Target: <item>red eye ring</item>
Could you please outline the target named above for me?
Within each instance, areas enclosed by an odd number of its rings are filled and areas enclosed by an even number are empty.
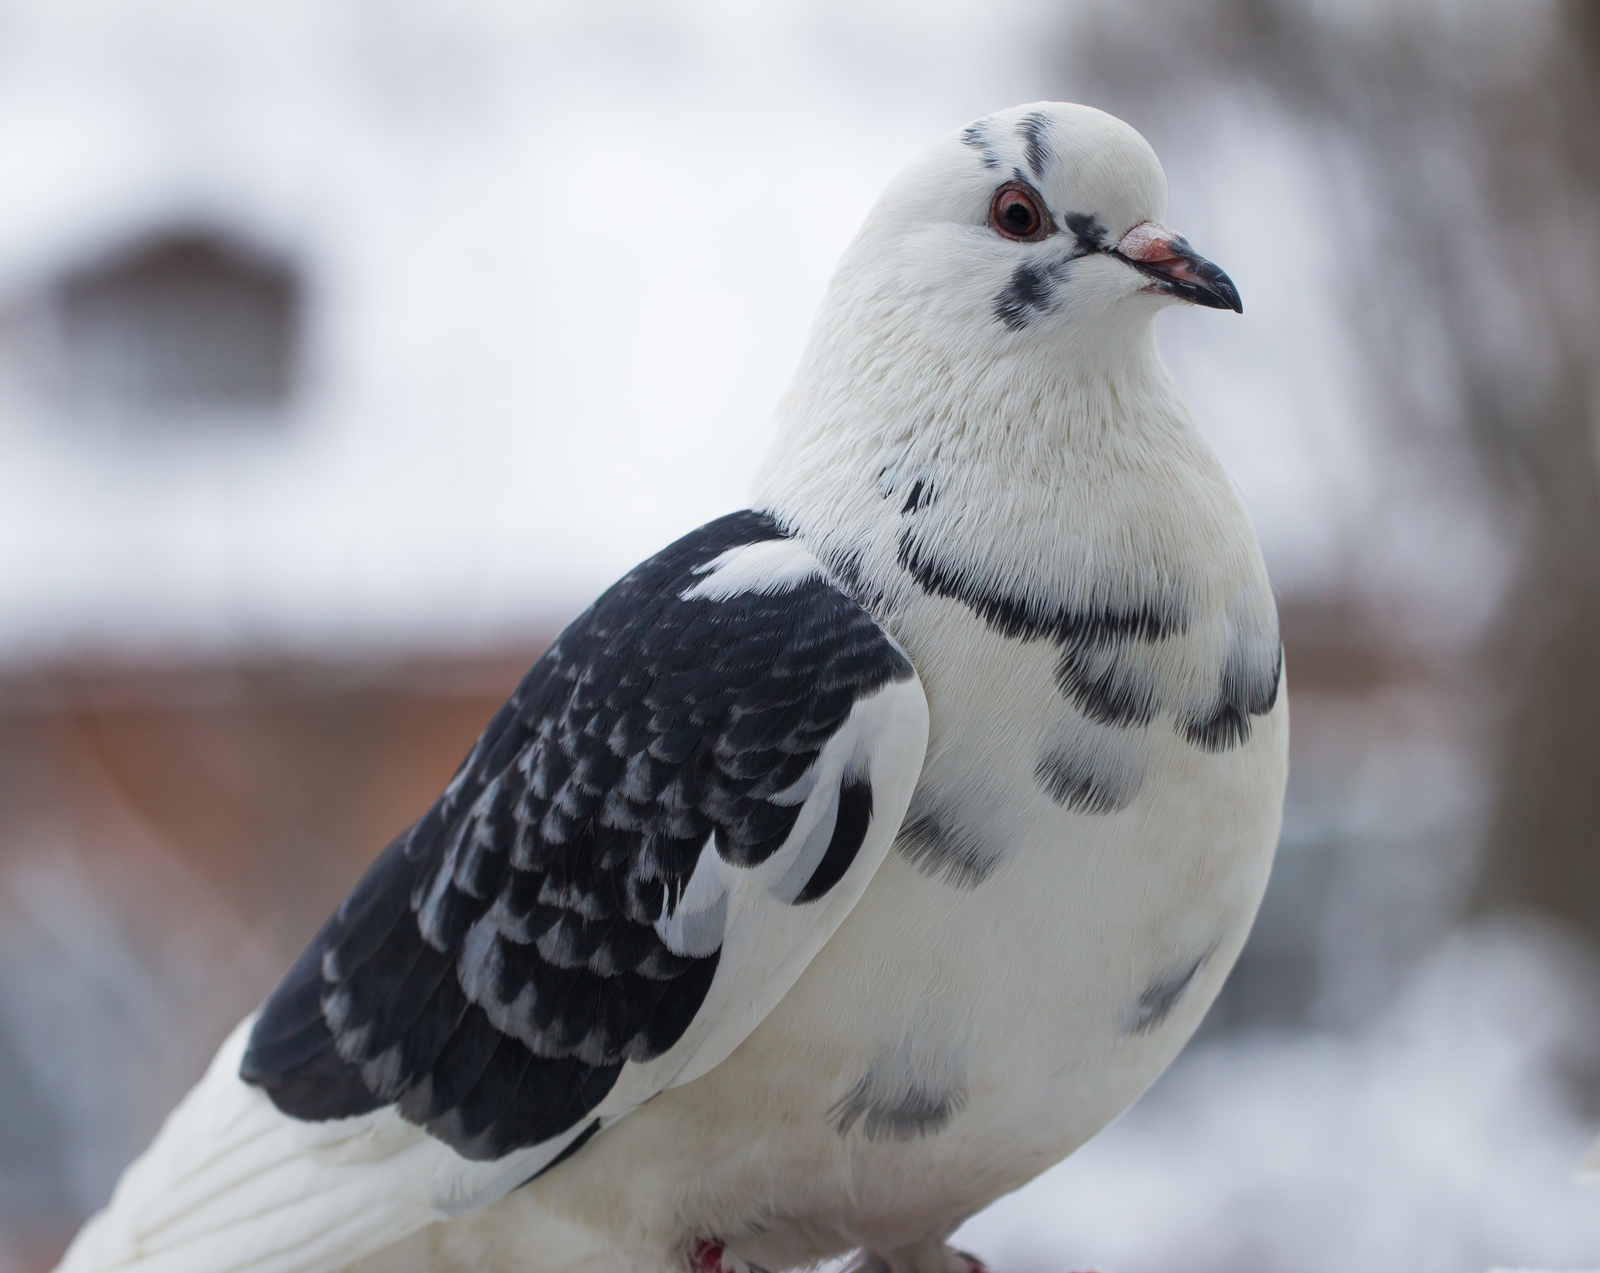
[[[988,221],[990,228],[1007,239],[1023,242],[1036,242],[1049,236],[1056,228],[1038,193],[1023,181],[1013,181],[1000,186],[995,192],[990,205]]]

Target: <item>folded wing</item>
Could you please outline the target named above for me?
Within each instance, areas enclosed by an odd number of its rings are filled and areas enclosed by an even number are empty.
[[[559,1162],[648,1097],[719,1064],[775,1005],[857,900],[891,844],[920,771],[927,734],[927,706],[912,665],[883,629],[829,579],[814,556],[765,515],[745,511],[709,524],[636,568],[575,621],[529,671],[430,812],[388,847],[269,998],[254,1023],[239,1066],[201,1084],[231,1085],[229,1121],[250,1131],[232,1170],[219,1167],[202,1118],[175,1119],[146,1158],[182,1159],[169,1137],[187,1141],[207,1180],[240,1179],[169,1224],[174,1253],[203,1237],[208,1269],[333,1269],[440,1217],[482,1205]],[[203,1219],[209,1210],[235,1228],[252,1213],[251,1188],[297,1247],[274,1256],[270,1232],[224,1263]],[[311,1219],[320,1193],[382,1188],[384,1230],[356,1223],[347,1197],[324,1225]],[[164,1248],[159,1223],[131,1225],[147,1258]],[[135,1189],[147,1214],[161,1190]],[[292,1213],[325,1239],[284,1223]]]

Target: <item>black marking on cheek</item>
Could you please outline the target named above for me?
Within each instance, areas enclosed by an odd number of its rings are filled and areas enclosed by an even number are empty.
[[[1151,984],[1139,997],[1128,1033],[1139,1035],[1149,1034],[1156,1029],[1168,1018],[1204,963],[1208,955],[1202,955],[1184,968],[1164,974]]]
[[[1004,856],[974,831],[948,822],[935,813],[908,819],[895,843],[896,850],[923,874],[942,878],[949,886],[965,889],[975,888],[987,880]]]
[[[1056,804],[1087,815],[1106,815],[1125,809],[1137,794],[1143,777],[1118,764],[1095,763],[1095,759],[1076,749],[1057,748],[1042,756],[1035,769],[1035,777]]]
[[[871,781],[855,779],[845,781],[840,788],[835,826],[828,847],[809,880],[795,899],[795,904],[804,904],[821,898],[839,882],[852,864],[863,842],[871,822],[873,803]]]
[[[1049,116],[1043,112],[1032,112],[1019,122],[1018,130],[1025,144],[1027,162],[1035,179],[1041,179],[1046,165],[1051,157],[1044,140],[1044,134],[1049,122]]]
[[[1053,300],[1054,291],[1051,273],[1047,268],[1031,262],[1023,262],[1016,267],[1008,283],[995,298],[993,309],[994,317],[1012,331],[1019,331],[1028,326],[1036,316],[1047,311]]]
[[[962,142],[980,153],[983,165],[988,169],[998,169],[1000,161],[998,154],[989,140],[985,121],[978,121],[964,130],[961,136]]]
[[[905,1142],[933,1135],[942,1130],[965,1105],[967,1093],[961,1085],[942,1092],[916,1085],[891,1097],[879,1097],[873,1075],[870,1071],[828,1112],[841,1139],[859,1122],[865,1139],[876,1142],[888,1141]]]
[[[1074,234],[1080,255],[1102,251],[1106,244],[1107,232],[1097,215],[1069,212],[1063,215],[1063,220],[1068,230]]]

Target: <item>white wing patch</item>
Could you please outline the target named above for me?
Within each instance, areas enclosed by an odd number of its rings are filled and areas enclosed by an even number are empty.
[[[84,1226],[63,1258],[57,1273],[323,1273],[354,1263],[436,1222],[500,1196],[534,1173],[564,1146],[545,1145],[493,1162],[469,1162],[388,1108],[352,1118],[309,1124],[283,1116],[264,1093],[237,1078],[253,1015],[227,1038],[202,1080],[169,1117],[153,1144],[124,1174],[108,1207]]]
[[[778,852],[754,870],[729,867],[718,858],[715,870],[727,888],[727,922],[718,969],[701,1010],[676,1046],[646,1065],[626,1067],[603,1111],[627,1088],[635,1105],[656,1091],[693,1080],[723,1061],[778,1002],[855,905],[889,850],[903,820],[922,765],[928,730],[927,704],[919,680],[893,682],[860,701],[796,787],[810,790],[790,835]],[[813,874],[832,837],[841,783],[848,778],[869,779],[874,810],[868,830],[851,866],[835,886],[812,903],[793,903]]]
[[[737,595],[750,593],[769,595],[789,590],[811,578],[821,576],[822,570],[816,557],[797,540],[785,538],[760,541],[728,549],[694,572],[705,577],[679,595],[681,601],[701,599],[722,601]]]

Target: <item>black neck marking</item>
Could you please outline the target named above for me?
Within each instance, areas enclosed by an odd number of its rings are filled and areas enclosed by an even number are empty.
[[[1128,607],[1107,606],[1074,608],[1025,594],[1019,595],[991,589],[975,579],[970,571],[944,564],[925,554],[911,533],[902,531],[898,546],[898,562],[925,592],[961,601],[1003,637],[1028,641],[1050,639],[1063,646],[1096,647],[1132,640],[1153,642],[1186,632],[1190,623],[1177,596],[1170,595]]]

